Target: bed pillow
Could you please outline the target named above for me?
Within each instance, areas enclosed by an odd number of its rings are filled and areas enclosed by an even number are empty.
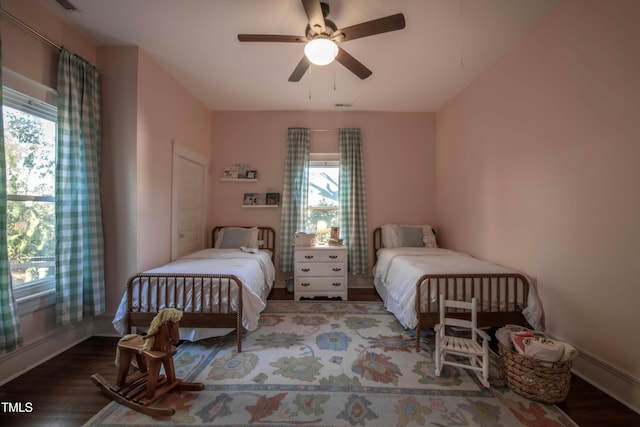
[[[224,227],[219,233],[215,243],[215,248],[223,249],[228,248],[235,248],[237,249],[242,247],[251,248],[258,248],[258,228],[256,227],[249,228],[237,227]]]
[[[432,227],[424,224],[423,229],[423,242],[425,247],[430,248],[438,248],[436,237],[434,231]]]
[[[420,226],[411,226],[397,225],[398,247],[424,247],[425,245],[423,239],[423,228]]]
[[[395,248],[402,247],[399,240],[398,227],[422,228],[422,240],[423,244],[418,247],[436,248],[438,247],[434,231],[430,225],[409,225],[387,224],[381,225],[382,237],[382,243],[385,248]]]
[[[382,234],[382,243],[385,248],[397,248],[398,244],[397,225],[395,224],[386,224],[381,226]]]

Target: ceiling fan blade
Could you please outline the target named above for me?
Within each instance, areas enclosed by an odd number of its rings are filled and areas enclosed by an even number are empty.
[[[321,5],[319,0],[302,0],[303,6],[308,19],[310,28],[315,32],[319,34],[325,32],[325,23]]]
[[[340,29],[338,32],[343,34],[344,38],[343,41],[347,41],[355,39],[392,31],[399,30],[405,28],[405,19],[403,13],[392,15]]]
[[[338,53],[335,59],[352,72],[361,79],[365,79],[371,75],[373,72],[366,67],[356,59],[345,51],[340,46],[338,49]]]
[[[238,34],[238,40],[242,42],[281,42],[302,43],[307,41],[306,37],[301,36],[289,35],[275,35],[253,34]]]
[[[303,56],[303,57],[294,70],[288,80],[290,82],[299,82],[309,67],[310,63],[306,56]]]

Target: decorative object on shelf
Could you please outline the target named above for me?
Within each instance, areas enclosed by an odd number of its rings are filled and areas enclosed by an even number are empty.
[[[277,193],[270,192],[266,193],[266,204],[269,205],[279,205],[280,201],[280,193]]]
[[[264,193],[244,193],[243,204],[244,206],[265,205],[266,203],[266,194]]]
[[[238,173],[237,177],[241,179],[246,179],[247,177],[247,173],[249,169],[249,165],[247,164],[239,164],[238,167]]]
[[[228,165],[224,167],[222,179],[225,180],[243,180],[247,179],[252,180],[256,180],[257,176],[257,170],[249,170],[249,164],[236,164],[234,165]]]
[[[318,244],[323,245],[327,244],[326,243],[326,236],[328,229],[327,221],[321,220],[317,222],[317,226],[316,230],[318,237]]]
[[[223,174],[223,178],[226,179],[237,179],[238,177],[239,165],[226,165],[224,169]]]

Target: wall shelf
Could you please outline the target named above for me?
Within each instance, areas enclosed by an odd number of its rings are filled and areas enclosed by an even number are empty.
[[[226,182],[256,182],[259,180],[256,178],[252,179],[242,178],[221,178],[221,181]]]

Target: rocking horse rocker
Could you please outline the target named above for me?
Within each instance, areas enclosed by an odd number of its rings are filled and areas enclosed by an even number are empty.
[[[162,310],[153,318],[147,336],[135,335],[126,335],[118,343],[116,357],[117,375],[116,386],[109,385],[99,373],[91,376],[92,381],[109,396],[114,400],[136,411],[155,417],[167,417],[175,414],[175,409],[152,405],[170,392],[182,390],[199,391],[205,389],[202,383],[185,382],[176,378],[173,357],[176,353],[175,343],[179,340],[179,321],[182,317],[182,312],[172,308],[167,308]],[[137,363],[137,371],[129,375],[129,370],[132,365],[134,355]],[[160,367],[164,367],[165,375],[160,375]]]

